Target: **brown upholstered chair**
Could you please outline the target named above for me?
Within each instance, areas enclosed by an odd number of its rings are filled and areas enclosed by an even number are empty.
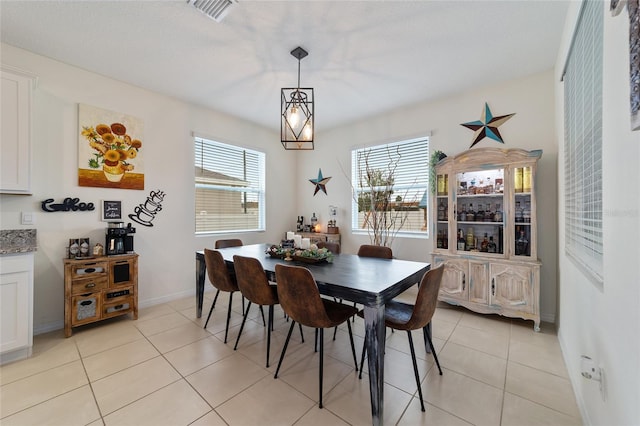
[[[219,240],[216,240],[215,245],[215,249],[230,247],[233,247],[242,246],[243,244],[242,240],[238,239],[223,239]],[[213,307],[215,307],[216,302],[220,292],[220,290],[217,290],[213,303]],[[244,299],[243,301],[243,312],[244,310]]]
[[[349,318],[357,313],[357,309],[351,306],[332,301],[321,297],[316,283],[308,268],[278,264],[275,269],[278,295],[282,309],[288,314],[292,321],[279,361],[274,377],[277,378],[286,352],[293,328],[296,322],[309,327],[319,329],[319,358],[319,408],[323,408],[322,400],[323,390],[323,345],[324,329],[335,327],[345,322],[348,326],[349,336],[355,365],[357,370],[357,361],[350,322]]]
[[[442,372],[427,326],[431,321],[437,305],[437,300],[441,281],[444,269],[444,264],[434,269],[429,270],[423,277],[420,282],[415,304],[412,305],[393,300],[385,305],[385,326],[394,329],[407,331],[409,344],[413,363],[413,367],[421,405],[421,411],[425,410],[414,348],[411,331],[422,328],[425,341],[425,347],[428,343],[441,376]],[[362,353],[360,369],[360,379],[362,376],[362,371],[366,349],[366,340]],[[362,311],[357,314],[362,317]]]
[[[369,245],[360,245],[357,255],[363,257],[372,257],[379,258],[392,259],[393,257],[392,249],[388,247],[383,246]]]
[[[246,257],[236,255],[233,257],[237,283],[238,287],[243,295],[248,300],[248,304],[245,310],[243,320],[235,343],[234,350],[236,350],[252,303],[258,304],[260,307],[269,305],[268,318],[267,351],[266,356],[266,367],[269,368],[269,357],[270,351],[271,333],[273,326],[274,305],[279,303],[276,285],[271,285],[263,268],[259,260],[254,258]]]
[[[214,287],[219,291],[229,292],[229,303],[226,324],[224,343],[226,343],[227,339],[231,312],[232,308],[232,301],[233,293],[239,290],[234,276],[231,275],[222,255],[219,251],[209,249],[205,248],[204,251],[206,268],[209,280]],[[206,329],[215,306],[215,299],[206,320],[204,328]]]
[[[324,248],[328,249],[331,253],[336,254],[340,254],[341,250],[340,243],[334,242],[319,242],[316,244],[318,248]]]

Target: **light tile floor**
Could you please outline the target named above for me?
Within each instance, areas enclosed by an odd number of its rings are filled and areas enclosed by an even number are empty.
[[[228,342],[223,344],[228,299],[221,293],[207,330],[202,329],[214,294],[207,292],[203,317],[196,318],[194,297],[141,310],[137,321],[122,317],[74,329],[73,337],[64,339],[62,330],[35,337],[33,357],[0,367],[0,423],[4,425],[226,425],[371,425],[368,377],[359,380],[355,372],[345,325],[339,329],[336,341],[331,340],[332,332],[325,332],[324,409],[318,409],[318,355],[313,348],[313,329],[304,328],[304,344],[298,331],[294,333],[278,379],[272,378],[289,325],[277,306],[269,368],[265,368],[266,332],[257,308],[253,306],[236,352],[233,348],[241,320],[240,297],[235,297]],[[421,413],[405,332],[388,333],[385,359],[384,418],[386,425],[581,425],[581,420],[553,326],[544,324],[540,333],[534,333],[532,322],[478,314],[444,304],[438,306],[433,322],[434,343],[444,372],[440,377],[432,357],[425,352],[420,332],[414,336],[426,411]],[[353,324],[358,360],[362,349],[364,330],[362,319],[357,318]],[[405,296],[409,301],[416,294],[410,290]]]

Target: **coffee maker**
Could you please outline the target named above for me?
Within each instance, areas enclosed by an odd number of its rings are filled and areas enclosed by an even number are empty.
[[[134,253],[133,239],[133,235],[135,232],[135,228],[131,227],[131,223],[128,223],[126,229],[123,222],[110,222],[108,228],[106,229],[105,252],[106,255],[115,255],[129,253]]]

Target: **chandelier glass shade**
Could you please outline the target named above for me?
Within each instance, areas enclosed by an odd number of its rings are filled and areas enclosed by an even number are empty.
[[[298,84],[296,88],[281,88],[281,141],[284,148],[288,150],[314,150],[314,97],[313,88],[300,88],[300,60],[309,54],[299,46],[290,53],[298,59]]]

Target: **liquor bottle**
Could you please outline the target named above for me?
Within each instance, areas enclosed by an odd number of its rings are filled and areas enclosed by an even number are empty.
[[[459,229],[458,233],[457,246],[457,250],[459,251],[463,251],[466,249],[466,245],[463,231],[461,230],[463,229]]]
[[[443,231],[439,231],[437,237],[437,248],[443,248]]]
[[[524,167],[523,170],[522,188],[522,192],[531,192],[532,175],[532,171],[531,167]]]
[[[475,219],[475,212],[473,209],[473,205],[474,204],[470,203],[469,208],[469,210],[467,210],[466,220],[469,221],[474,221]]]
[[[500,204],[496,204],[496,208],[493,220],[495,222],[502,222],[503,220],[503,215]]]
[[[524,220],[523,215],[523,211],[521,207],[521,203],[518,201],[516,202],[515,217],[515,222],[517,222],[522,223]]]
[[[446,228],[444,231],[443,229],[442,243],[443,249],[448,249],[448,234]]]
[[[311,232],[317,232],[316,226],[318,220],[314,212],[310,220],[311,224]]]
[[[460,212],[460,216],[459,220],[463,222],[468,220],[467,219],[466,204],[463,204],[462,207],[462,211]]]
[[[531,210],[530,201],[526,201],[525,203],[525,207],[523,210],[523,221],[526,223],[530,223],[531,221]]]
[[[489,243],[488,237],[486,232],[484,235],[483,241],[481,243],[481,247],[480,251],[483,252],[488,252],[488,241]]]
[[[521,227],[519,233],[519,237],[516,241],[515,254],[525,256],[529,255],[528,249],[529,249],[528,245],[529,243],[525,236],[525,232]]]
[[[446,220],[445,213],[445,208],[443,200],[441,199],[438,207],[438,211],[437,216],[439,221],[443,221]]]
[[[481,204],[478,205],[478,210],[475,215],[475,221],[484,221],[484,217],[485,213]]]
[[[437,175],[437,195],[446,195],[445,188],[445,175]]]
[[[496,253],[497,249],[497,247],[493,239],[493,236],[490,236],[489,239],[488,246],[487,244],[487,249],[488,253]]]
[[[487,204],[487,210],[485,210],[485,214],[484,219],[485,222],[492,222],[494,219],[495,212],[491,210],[491,204]]]
[[[470,250],[475,247],[474,236],[473,232],[473,228],[468,228],[466,238],[466,244],[467,250]]]

